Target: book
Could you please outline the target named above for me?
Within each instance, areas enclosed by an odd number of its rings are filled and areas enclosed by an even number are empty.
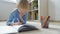
[[[11,33],[19,32],[18,31],[18,30],[22,25],[18,26],[0,26],[0,34]]]

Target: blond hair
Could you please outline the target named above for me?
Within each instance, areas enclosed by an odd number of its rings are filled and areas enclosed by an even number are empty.
[[[28,10],[29,8],[29,4],[27,0],[20,0],[17,5],[17,7],[18,9],[23,8]]]

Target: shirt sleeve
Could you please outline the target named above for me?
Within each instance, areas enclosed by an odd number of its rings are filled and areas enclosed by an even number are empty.
[[[29,14],[25,14],[23,17],[23,23],[21,24],[26,24],[27,15]]]
[[[9,26],[12,22],[14,17],[12,13],[11,13],[7,21],[7,25]]]

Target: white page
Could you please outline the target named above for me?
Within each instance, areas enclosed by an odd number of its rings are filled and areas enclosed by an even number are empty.
[[[18,32],[18,30],[22,25],[18,26],[0,26],[0,32],[1,34],[4,33],[2,34],[7,33],[13,33]]]
[[[17,32],[18,30],[21,26],[24,26],[22,25],[18,25],[20,26],[16,25],[18,26],[12,26],[12,28],[14,28]]]

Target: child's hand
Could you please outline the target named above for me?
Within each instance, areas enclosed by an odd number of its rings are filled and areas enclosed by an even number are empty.
[[[20,22],[16,22],[16,23],[11,24],[13,25],[22,25],[22,23]]]
[[[18,22],[18,25],[22,25],[21,21],[19,24]]]

